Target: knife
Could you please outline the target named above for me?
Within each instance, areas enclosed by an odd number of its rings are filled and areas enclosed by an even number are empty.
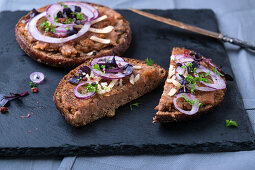
[[[255,50],[255,46],[248,43],[239,39],[235,38],[229,37],[220,33],[213,32],[205,29],[194,26],[177,21],[167,18],[166,18],[149,13],[131,8],[128,9],[132,11],[134,11],[133,12],[151,19],[170,25],[186,30],[187,30],[200,34],[211,37],[217,39],[221,40],[221,41],[230,43],[245,48],[249,48]]]

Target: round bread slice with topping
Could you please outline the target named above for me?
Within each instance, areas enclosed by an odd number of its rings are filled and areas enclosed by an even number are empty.
[[[131,41],[131,30],[128,21],[125,20],[121,14],[107,7],[100,5],[89,3],[74,1],[66,1],[42,7],[38,9],[34,9],[26,15],[21,18],[17,24],[15,29],[17,41],[22,49],[33,59],[40,63],[43,63],[47,65],[56,67],[73,68],[90,59],[108,55],[120,55],[128,49]]]
[[[83,126],[96,120],[106,116],[111,117],[115,115],[115,110],[119,107],[128,103],[133,100],[138,98],[156,88],[163,82],[167,75],[167,71],[158,65],[156,64],[145,64],[145,61],[114,56],[105,56],[107,57],[96,58],[89,63],[89,61],[86,62],[70,72],[61,80],[55,92],[54,101],[58,109],[69,123],[74,126]]]
[[[219,104],[224,98],[225,93],[226,89],[226,79],[230,80],[232,77],[226,74],[211,61],[211,59],[207,59],[200,54],[183,48],[177,48],[177,47],[173,49],[171,57],[169,70],[168,77],[165,83],[164,90],[160,100],[159,105],[154,109],[158,111],[153,119],[153,123],[180,122],[178,121],[188,120],[195,117],[207,112]]]

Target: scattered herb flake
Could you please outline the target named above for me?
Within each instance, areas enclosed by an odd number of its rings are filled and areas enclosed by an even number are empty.
[[[186,97],[187,96],[182,95],[182,96],[189,104],[193,106],[194,104],[198,102],[198,106],[201,107],[204,105],[201,103],[200,102],[197,98],[196,100],[191,100]]]
[[[216,67],[215,66],[214,71],[215,73],[220,76],[225,76],[223,74],[218,71]]]
[[[155,62],[151,59],[146,58],[148,59],[145,60],[147,65],[150,66],[152,66],[154,63]]]
[[[238,124],[234,121],[230,120],[226,120],[226,126],[229,127],[238,127]]]
[[[139,107],[138,106],[141,104],[139,103],[132,103],[134,104],[130,104],[130,107],[129,105],[131,112],[133,110],[133,106]]]

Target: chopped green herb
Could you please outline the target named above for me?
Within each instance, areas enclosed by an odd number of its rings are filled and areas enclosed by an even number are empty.
[[[71,24],[74,20],[72,18],[68,18],[67,21],[66,19],[64,23],[67,24]]]
[[[177,61],[177,58],[175,58],[174,61]]]
[[[32,88],[33,88],[37,87],[36,83],[32,82],[29,82],[29,86]]]
[[[101,71],[100,66],[97,64],[95,64],[92,68],[93,69],[97,69],[95,70]]]
[[[54,22],[59,23],[61,22],[58,21],[58,17],[56,16],[55,15]]]
[[[48,15],[48,17],[51,17],[51,15]]]
[[[96,92],[98,88],[98,84],[95,84],[95,85],[91,83],[92,84],[88,84],[87,86],[84,85],[85,89],[86,88],[86,92]]]
[[[53,23],[51,27],[51,32],[52,32],[56,33],[55,26]]]
[[[181,68],[186,69],[188,67],[192,67],[193,65],[193,63],[189,63],[186,65],[181,66]]]
[[[133,106],[139,107],[138,106],[141,104],[139,103],[132,103],[134,104],[130,104],[130,110],[132,111],[133,110]]]
[[[70,27],[66,27],[67,32],[69,29],[70,31]]]
[[[71,12],[73,13],[70,13],[76,15],[76,19],[79,20],[84,20],[84,17],[82,13]]]
[[[206,77],[210,75],[210,71],[208,71],[205,76]]]
[[[81,90],[80,92],[79,90],[78,93],[82,94]]]
[[[191,100],[186,97],[187,96],[182,95],[182,96],[189,104],[193,106],[194,104],[198,102],[198,106],[201,107],[204,105],[198,101],[200,100],[196,99],[197,100]]]
[[[55,30],[55,26],[53,23],[50,27],[49,22],[44,19],[43,23],[40,24],[40,27],[46,28],[45,29],[46,34],[48,31],[51,31],[55,33],[56,31]]]
[[[230,120],[226,120],[226,126],[229,127],[238,127],[238,124],[234,121]]]
[[[150,66],[152,66],[154,63],[155,62],[151,59],[146,58],[148,59],[145,60],[147,65]]]
[[[225,76],[223,74],[218,71],[216,67],[215,66],[214,71],[215,73],[220,76]]]

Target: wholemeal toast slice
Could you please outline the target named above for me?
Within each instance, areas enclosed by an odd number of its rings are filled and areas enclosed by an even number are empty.
[[[16,26],[15,33],[16,31],[16,39],[22,49],[33,59],[40,63],[43,63],[47,65],[56,67],[73,68],[92,58],[109,55],[121,55],[127,50],[131,42],[131,30],[128,21],[124,19],[122,15],[114,10],[104,6],[96,4],[75,1],[69,2],[64,2],[45,6],[30,12],[19,20]],[[69,37],[78,34],[82,27],[83,20],[78,20],[71,18],[64,18],[65,12],[61,13],[61,7],[72,9],[75,5],[75,9],[79,8],[79,4],[86,5],[90,5],[98,11],[99,15],[95,17],[92,21],[85,22],[91,26],[84,34],[80,35],[76,38],[66,42],[60,43],[54,43],[46,38],[41,39],[31,34],[31,27],[33,19],[44,13],[50,6],[55,5],[57,9],[60,5],[60,12],[62,16],[58,15],[49,17],[56,17],[52,20],[58,24],[63,22],[64,28],[58,27],[49,20],[48,17],[44,16],[36,22],[36,27],[42,36],[57,38],[63,40],[64,36]],[[68,19],[76,25],[68,27],[65,25],[70,24]],[[71,16],[80,14],[74,12]],[[84,15],[83,19],[86,20],[86,16]],[[33,29],[32,32],[36,32]],[[54,25],[54,28],[51,26]]]
[[[96,120],[105,117],[111,117],[115,115],[115,110],[119,107],[128,103],[133,100],[138,98],[143,95],[151,91],[157,87],[163,82],[167,75],[167,71],[158,65],[154,64],[151,66],[145,64],[145,61],[137,60],[135,59],[123,58],[127,63],[132,65],[133,70],[132,74],[120,79],[116,79],[108,80],[100,77],[93,70],[89,73],[86,74],[85,80],[82,79],[79,84],[89,80],[95,82],[98,90],[95,95],[87,99],[80,99],[76,97],[73,90],[78,86],[69,82],[80,70],[86,66],[90,66],[90,68],[95,68],[90,65],[88,61],[68,73],[60,82],[55,92],[54,101],[58,109],[69,123],[74,126],[83,126]],[[102,77],[108,72],[101,74]]]
[[[153,119],[153,123],[176,122],[190,119],[198,116],[202,114],[207,112],[217,105],[224,99],[224,95],[226,90],[226,80],[223,74],[219,68],[208,59],[202,56],[198,53],[182,48],[173,48],[172,54],[171,56],[169,72],[167,80],[165,82],[164,91],[161,97],[159,105],[154,109],[158,111]]]

